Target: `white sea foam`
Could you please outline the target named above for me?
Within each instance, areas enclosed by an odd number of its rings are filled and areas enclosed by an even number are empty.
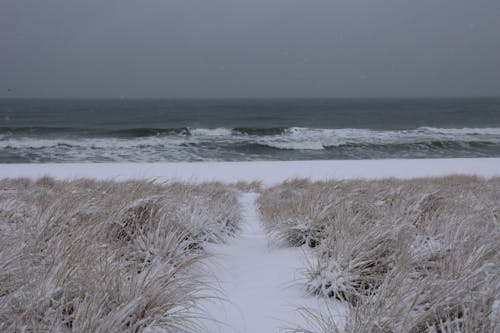
[[[496,156],[500,142],[500,128],[475,128],[449,129],[425,127],[409,130],[375,130],[350,128],[332,129],[292,127],[275,134],[244,134],[235,130],[224,128],[208,129],[204,128],[190,129],[191,135],[178,134],[145,136],[128,138],[118,137],[63,137],[43,138],[31,136],[7,135],[0,140],[0,152],[4,151],[9,156],[15,156],[24,161],[124,161],[167,161],[232,160],[273,159],[275,151],[255,149],[255,145],[273,148],[277,150],[300,151],[306,155],[308,150],[313,158],[320,158],[319,152],[324,150],[325,158],[354,158],[421,157],[458,156]],[[391,146],[394,155],[378,155],[372,146]],[[472,142],[484,144],[479,150],[471,146]],[[410,148],[406,146],[397,149],[396,145],[414,145]],[[350,151],[338,153],[344,148]]]
[[[276,141],[272,142],[272,141],[267,142],[263,141],[261,144],[271,147],[280,149],[295,150],[321,150],[325,149],[321,142],[308,141],[298,142],[288,142],[284,141],[282,142]]]
[[[190,129],[189,132],[194,136],[228,136],[232,135],[232,129],[222,128],[209,129],[205,128],[197,128],[195,129]]]
[[[284,133],[281,137],[294,141],[305,141],[309,142],[314,141],[321,144],[326,147],[332,147],[347,144],[386,144],[409,143],[427,142],[444,140],[449,141],[457,141],[474,142],[486,140],[495,143],[500,143],[500,128],[487,128],[483,129],[477,128],[449,129],[426,127],[422,127],[414,130],[376,130],[348,128],[344,129],[325,129],[303,128],[291,128]]]
[[[11,138],[0,142],[0,149],[12,148],[17,149],[28,148],[37,149],[63,147],[71,148],[72,147],[86,147],[94,149],[106,149],[129,148],[139,148],[149,146],[162,146],[166,147],[171,146],[178,146],[186,141],[182,139],[174,137],[158,137],[153,137],[128,139],[106,138],[93,138],[71,139],[58,138],[50,139],[24,138],[15,139]]]
[[[267,136],[253,138],[257,143],[281,149],[321,150],[327,147],[337,147],[348,144],[375,144],[379,145],[398,144],[427,143],[439,141],[473,142],[486,141],[494,143],[500,143],[500,129],[491,128],[487,129],[455,129],[421,128],[413,130],[386,130],[380,131],[364,129],[326,129],[293,127],[285,131],[282,135],[276,136]]]
[[[421,127],[416,130],[431,132],[429,133],[434,133],[452,135],[500,135],[500,128],[443,128],[425,127]]]
[[[30,148],[37,149],[57,147],[91,147],[97,149],[120,148],[139,148],[147,146],[159,146],[166,147],[207,142],[216,143],[220,142],[229,143],[255,143],[283,149],[304,149],[319,150],[325,147],[335,147],[347,144],[388,144],[429,142],[441,140],[471,142],[486,141],[494,143],[500,143],[500,128],[465,128],[459,129],[445,128],[422,127],[412,130],[376,130],[349,128],[337,129],[329,129],[292,127],[285,130],[281,134],[269,135],[254,135],[242,134],[227,128],[218,128],[212,129],[202,128],[190,129],[191,136],[179,135],[172,135],[129,138],[64,138],[42,139],[34,137],[16,137],[3,135],[0,139],[0,149],[11,148]]]

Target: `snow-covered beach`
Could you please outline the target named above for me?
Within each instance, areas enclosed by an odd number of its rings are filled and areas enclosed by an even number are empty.
[[[343,325],[345,308],[341,303],[307,295],[302,284],[300,271],[306,266],[307,250],[299,248],[277,248],[271,245],[260,223],[254,202],[257,194],[242,194],[240,199],[243,220],[241,232],[226,244],[212,245],[209,250],[215,255],[208,265],[215,279],[211,283],[218,287],[220,300],[200,303],[210,320],[202,320],[200,324],[210,332],[275,332],[282,328],[290,328],[308,325],[297,310],[302,307],[326,311],[337,317],[337,324]],[[0,178],[11,178],[26,177],[35,179],[45,176],[61,179],[89,178],[118,180],[141,179],[155,180],[161,182],[172,180],[192,182],[219,181],[229,183],[258,181],[267,187],[294,178],[307,178],[313,180],[369,178],[374,179],[393,177],[398,178],[433,177],[457,174],[487,177],[500,176],[500,158],[485,158],[481,159],[392,160],[336,161],[243,162],[204,163],[78,164],[0,164]]]
[[[162,181],[177,180],[194,182],[211,181],[233,182],[244,181],[261,181],[266,185],[274,184],[293,178],[308,178],[314,180],[364,178],[377,179],[391,177],[406,179],[417,177],[428,177],[443,176],[451,174],[463,174],[490,177],[500,175],[500,158],[472,158],[468,159],[406,159],[384,160],[331,160],[323,161],[227,162],[171,163],[90,163],[68,164],[0,164],[0,178],[28,177],[33,178],[49,176],[59,179],[86,178],[121,180],[134,179],[146,179]]]

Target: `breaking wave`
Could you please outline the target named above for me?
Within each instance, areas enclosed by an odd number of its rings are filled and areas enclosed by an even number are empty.
[[[36,161],[81,161],[90,160],[123,161],[212,160],[230,160],[308,158],[353,158],[416,157],[457,156],[496,156],[500,155],[500,128],[443,128],[425,127],[403,130],[379,130],[352,128],[339,129],[290,127],[259,128],[165,128],[95,129],[65,128],[0,128],[0,161],[5,162],[19,161],[18,156],[23,162]],[[299,153],[303,155],[286,155],[287,151]]]

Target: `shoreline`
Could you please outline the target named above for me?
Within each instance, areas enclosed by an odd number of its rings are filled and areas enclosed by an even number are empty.
[[[373,160],[315,160],[293,161],[260,161],[238,162],[175,162],[153,163],[71,163],[23,164],[0,164],[0,178],[17,178],[21,177],[36,178],[48,176],[58,179],[65,179],[86,178],[119,180],[140,179],[148,179],[158,181],[174,180],[195,182],[218,181],[229,183],[241,181],[259,181],[266,185],[276,184],[289,179],[298,178],[307,178],[313,180],[366,178],[371,179],[390,178],[390,177],[403,179],[423,177],[435,177],[453,174],[474,175],[488,178],[500,175],[500,158],[452,158],[448,159],[395,159]]]

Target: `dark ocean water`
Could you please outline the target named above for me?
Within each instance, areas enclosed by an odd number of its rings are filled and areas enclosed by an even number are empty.
[[[28,100],[0,99],[0,163],[87,162],[131,161],[136,162],[181,161],[234,161],[257,160],[431,158],[454,157],[500,157],[500,98],[457,99],[361,99],[189,100]]]

